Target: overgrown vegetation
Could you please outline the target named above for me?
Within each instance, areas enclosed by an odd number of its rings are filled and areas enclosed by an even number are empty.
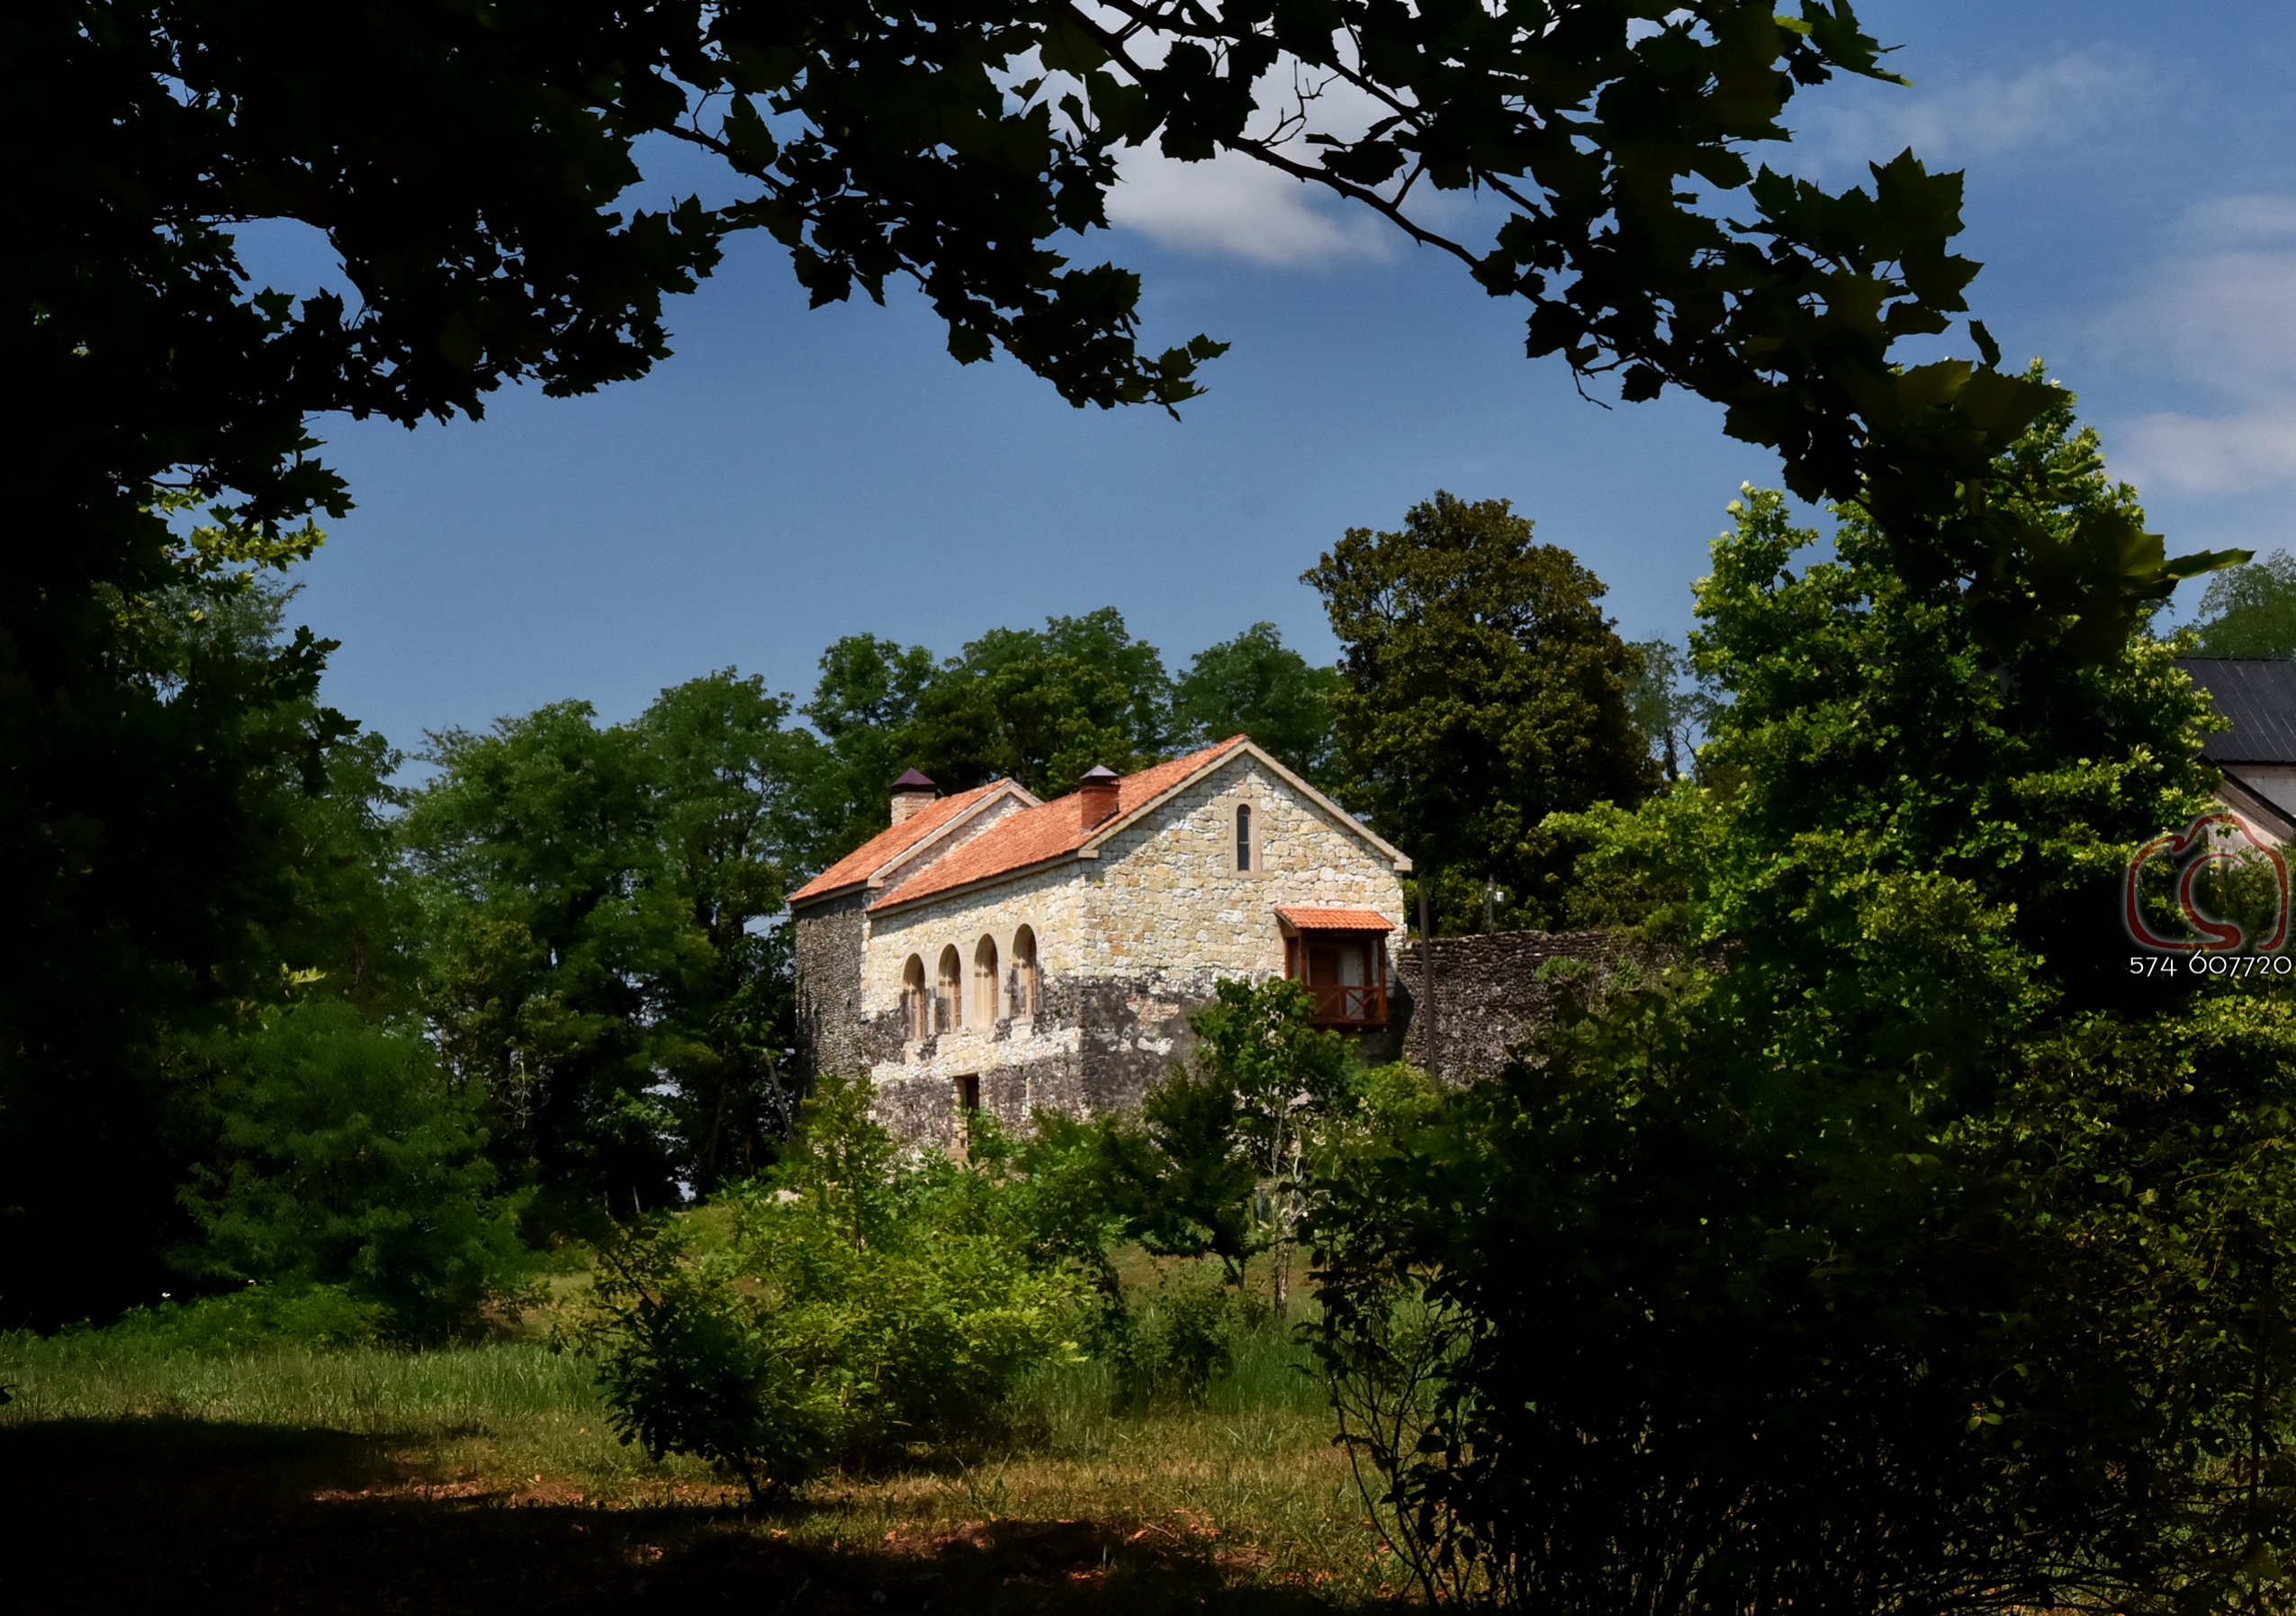
[[[1315,1214],[1326,1313],[1319,1346],[1387,1522],[1429,1595],[1555,1611],[2282,1609],[2296,1509],[2284,1454],[2296,1424],[2296,1322],[2280,1278],[2295,1260],[2296,1009],[2283,990],[2148,979],[2112,925],[2118,880],[2133,846],[2205,805],[2210,777],[2192,759],[2206,710],[2161,642],[2131,630],[2103,657],[2073,655],[2063,640],[2003,652],[1974,593],[1901,575],[1866,509],[1844,506],[1831,561],[1787,521],[1778,495],[1749,491],[1700,590],[1697,664],[1726,694],[1692,781],[1643,807],[1584,816],[1597,896],[1666,943],[1678,963],[1579,982],[1571,1007],[1505,1080],[1460,1093],[1326,1179]],[[2063,396],[1978,495],[2065,535],[2134,507]]]
[[[871,8],[625,8],[311,7],[284,28],[241,6],[32,3],[0,14],[0,77],[24,131],[7,357],[28,414],[0,488],[32,545],[0,606],[0,882],[14,905],[0,989],[0,1307],[50,1327],[143,1301],[113,1323],[0,1344],[0,1438],[131,1415],[293,1423],[390,1442],[397,1485],[515,1467],[660,1481],[683,1454],[766,1497],[840,1477],[896,1537],[895,1476],[961,1477],[973,1519],[1007,1505],[991,1452],[1095,1462],[1150,1426],[1172,1432],[1122,1505],[1047,1482],[1027,1507],[1135,1518],[1202,1507],[1211,1477],[1308,1466],[1294,1394],[1237,1402],[1237,1435],[1204,1417],[1289,1341],[1246,1295],[1257,1259],[1281,1316],[1302,1213],[1319,1266],[1315,1341],[1349,1445],[1424,1595],[1562,1611],[2271,1611],[2296,1599],[2296,1314],[2284,1299],[2296,1260],[2296,1007],[2272,984],[2123,971],[2111,889],[2131,849],[2201,805],[2201,703],[2144,624],[2178,581],[2243,556],[2171,558],[2042,373],[2012,374],[1973,319],[1975,360],[1902,358],[1967,314],[1958,182],[1904,153],[1841,194],[1750,163],[1802,86],[1886,71],[1845,5],[1562,5],[1021,8],[951,19]],[[1112,610],[985,634],[950,659],[861,636],[833,646],[804,708],[729,673],[686,684],[626,727],[568,703],[431,745],[439,778],[402,800],[391,751],[316,700],[325,654],[259,576],[306,555],[347,496],[303,429],[316,414],[472,415],[508,380],[574,393],[643,372],[665,352],[662,302],[710,272],[730,231],[771,229],[818,303],[916,276],[968,362],[1004,346],[1073,402],[1184,403],[1218,343],[1140,349],[1135,278],[1038,247],[1100,226],[1122,151],[1156,141],[1169,157],[1265,162],[1385,214],[1529,310],[1528,346],[1637,400],[1691,389],[1841,519],[1832,560],[1751,489],[1701,591],[1693,672],[1617,644],[1591,576],[1500,505],[1436,498],[1390,535],[1355,530],[1317,568],[1347,664],[1311,670],[1257,625],[1175,681]],[[898,767],[1047,787],[1255,727],[1313,779],[1340,778],[1422,865],[1422,898],[1447,926],[1563,916],[1638,930],[1645,962],[1580,980],[1506,1079],[1456,1092],[1340,1062],[1276,990],[1227,989],[1141,1116],[974,1138],[966,1161],[899,1162],[850,1088],[825,1089],[790,1150],[786,961],[770,919],[793,873],[860,841]],[[540,1245],[568,1252],[621,1218],[570,1354],[516,1342],[407,1351],[504,1328]],[[2280,555],[2217,580],[2198,643],[2221,655],[2286,655],[2291,572]],[[232,230],[266,219],[323,231],[360,300],[256,286]],[[625,212],[644,140],[700,149],[735,194]],[[1320,1481],[1286,1527],[1366,1580]],[[1420,207],[1430,185],[1503,199],[1489,243],[1445,234],[1482,212]],[[1335,85],[1394,114],[1332,134],[1318,103]],[[1253,132],[1267,88],[1290,81],[1285,143]],[[1124,1241],[1170,1266],[1153,1287],[1126,1282]],[[680,1180],[717,1197],[707,1214],[660,1221]],[[170,1270],[212,1294],[152,1302]]]
[[[1004,1173],[938,1156],[901,1164],[893,1141],[868,1116],[865,1088],[833,1082],[808,1102],[786,1161],[772,1174],[725,1197],[729,1235],[720,1249],[701,1254],[664,1224],[635,1228],[601,1250],[595,1321],[581,1334],[602,1353],[601,1378],[620,1433],[653,1454],[692,1452],[740,1479],[754,1499],[782,1492],[834,1463],[859,1467],[899,1453],[950,1449],[993,1435],[1025,1377],[1073,1356],[1084,1323],[1085,1282],[1067,1265],[1032,1259],[1042,1247],[1014,1224],[1020,1210]]]
[[[683,1225],[657,1222],[629,1230],[601,1250],[593,1314],[571,1337],[599,1355],[604,1389],[621,1435],[655,1455],[687,1452],[715,1465],[762,1501],[834,1465],[860,1468],[902,1458],[959,1454],[1011,1432],[1019,1389],[1053,1367],[1097,1356],[1110,1368],[1116,1401],[1127,1408],[1203,1400],[1239,1341],[1265,1324],[1242,1293],[1247,1263],[1271,1247],[1275,1328],[1287,1310],[1292,1238],[1308,1152],[1321,1123],[1354,1110],[1355,1074],[1344,1040],[1310,1026],[1311,1002],[1296,983],[1223,984],[1217,1002],[1193,1017],[1201,1052],[1152,1090],[1139,1117],[1042,1118],[1035,1138],[1015,1149],[989,1118],[976,1119],[964,1157],[906,1158],[869,1115],[866,1086],[831,1081],[807,1104],[785,1160],[772,1173],[719,1198],[717,1241],[703,1250]],[[1120,1240],[1184,1265],[1146,1299],[1129,1295],[1114,1264]]]

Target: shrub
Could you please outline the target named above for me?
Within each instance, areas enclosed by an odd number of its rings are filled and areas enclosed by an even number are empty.
[[[1324,1359],[1386,1525],[1428,1592],[1551,1612],[1997,1612],[2007,1609],[2225,1611],[2288,1609],[2296,1551],[2296,1004],[2271,981],[2130,973],[2118,918],[2129,854],[2197,811],[2210,780],[2194,760],[2206,714],[2167,645],[2107,619],[2057,623],[2049,640],[2005,645],[1992,609],[1944,574],[1909,579],[1871,514],[1842,506],[1829,559],[1787,521],[1783,496],[1750,491],[1700,591],[1697,664],[1727,695],[1690,781],[1634,814],[1581,815],[1575,825],[1675,963],[1556,985],[1556,1016],[1518,1068],[1357,1149],[1318,1190]],[[2134,511],[2065,402],[1969,498],[1968,511],[2019,509],[2061,536],[2060,551],[1994,555],[1998,579],[2039,577]]]
[[[108,1338],[135,1341],[162,1350],[221,1358],[283,1347],[337,1351],[375,1344],[384,1337],[389,1321],[385,1308],[339,1286],[282,1286],[251,1285],[237,1292],[131,1309],[99,1333]]]
[[[183,1196],[206,1238],[182,1263],[199,1278],[276,1286],[288,1294],[333,1286],[378,1310],[385,1335],[407,1344],[430,1343],[473,1329],[482,1302],[520,1273],[525,1254],[515,1232],[516,1206],[495,1192],[495,1172],[482,1155],[485,1136],[472,1109],[451,1094],[424,1040],[370,1025],[341,1001],[317,1000],[268,1014],[252,1031],[212,1042],[203,1052],[219,1070],[210,1095],[221,1142],[219,1159],[199,1171]]]
[[[727,1193],[734,1232],[725,1249],[705,1254],[661,1227],[634,1231],[603,1253],[591,1337],[603,1351],[600,1378],[620,1436],[654,1454],[690,1452],[742,1481],[754,1499],[798,1485],[829,1463],[868,1464],[906,1450],[962,1444],[994,1431],[1027,1373],[1074,1353],[1092,1287],[1074,1260],[1045,1257],[1021,1228],[1015,1182],[995,1151],[986,1160],[961,1165],[937,1156],[902,1166],[889,1138],[868,1118],[860,1086],[830,1083],[806,1106],[787,1161],[770,1178]]]
[[[1119,1407],[1138,1408],[1173,1402],[1202,1407],[1213,1378],[1233,1364],[1236,1337],[1247,1326],[1242,1302],[1198,1265],[1145,1301],[1125,1311],[1110,1334],[1108,1347]]]

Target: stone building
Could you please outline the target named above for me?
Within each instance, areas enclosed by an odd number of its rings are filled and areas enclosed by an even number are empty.
[[[917,1142],[949,1142],[963,1112],[984,1107],[1015,1127],[1040,1106],[1086,1115],[1132,1106],[1190,1040],[1185,1016],[1209,1000],[1220,978],[1299,977],[1313,990],[1320,1023],[1380,1038],[1388,1030],[1391,941],[1400,939],[1407,858],[1243,736],[1121,779],[1097,768],[1072,793],[1044,802],[1008,780],[945,798],[914,771],[895,782],[889,827],[791,894],[801,1054],[813,1072],[869,1077],[881,1118]]]

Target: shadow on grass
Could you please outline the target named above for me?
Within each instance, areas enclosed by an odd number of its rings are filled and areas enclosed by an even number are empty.
[[[1099,1616],[1185,1611],[1228,1616],[1308,1616],[1334,1607],[1301,1588],[1240,1585],[1204,1552],[1091,1521],[1002,1521],[941,1540],[824,1544],[777,1538],[803,1511],[761,1517],[712,1505],[617,1508],[410,1489],[392,1454],[404,1440],[266,1426],[157,1419],[32,1422],[0,1427],[0,1530],[9,1609],[26,1612],[214,1610],[329,1612],[616,1611],[685,1609],[821,1612],[1040,1612]]]

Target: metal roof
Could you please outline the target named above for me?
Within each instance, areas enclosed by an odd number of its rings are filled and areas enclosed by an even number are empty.
[[[2296,764],[2296,660],[2190,658],[2178,664],[2210,697],[2217,710],[2231,721],[2231,727],[2210,736],[2201,752],[2204,760],[2220,764],[2239,763]]]

